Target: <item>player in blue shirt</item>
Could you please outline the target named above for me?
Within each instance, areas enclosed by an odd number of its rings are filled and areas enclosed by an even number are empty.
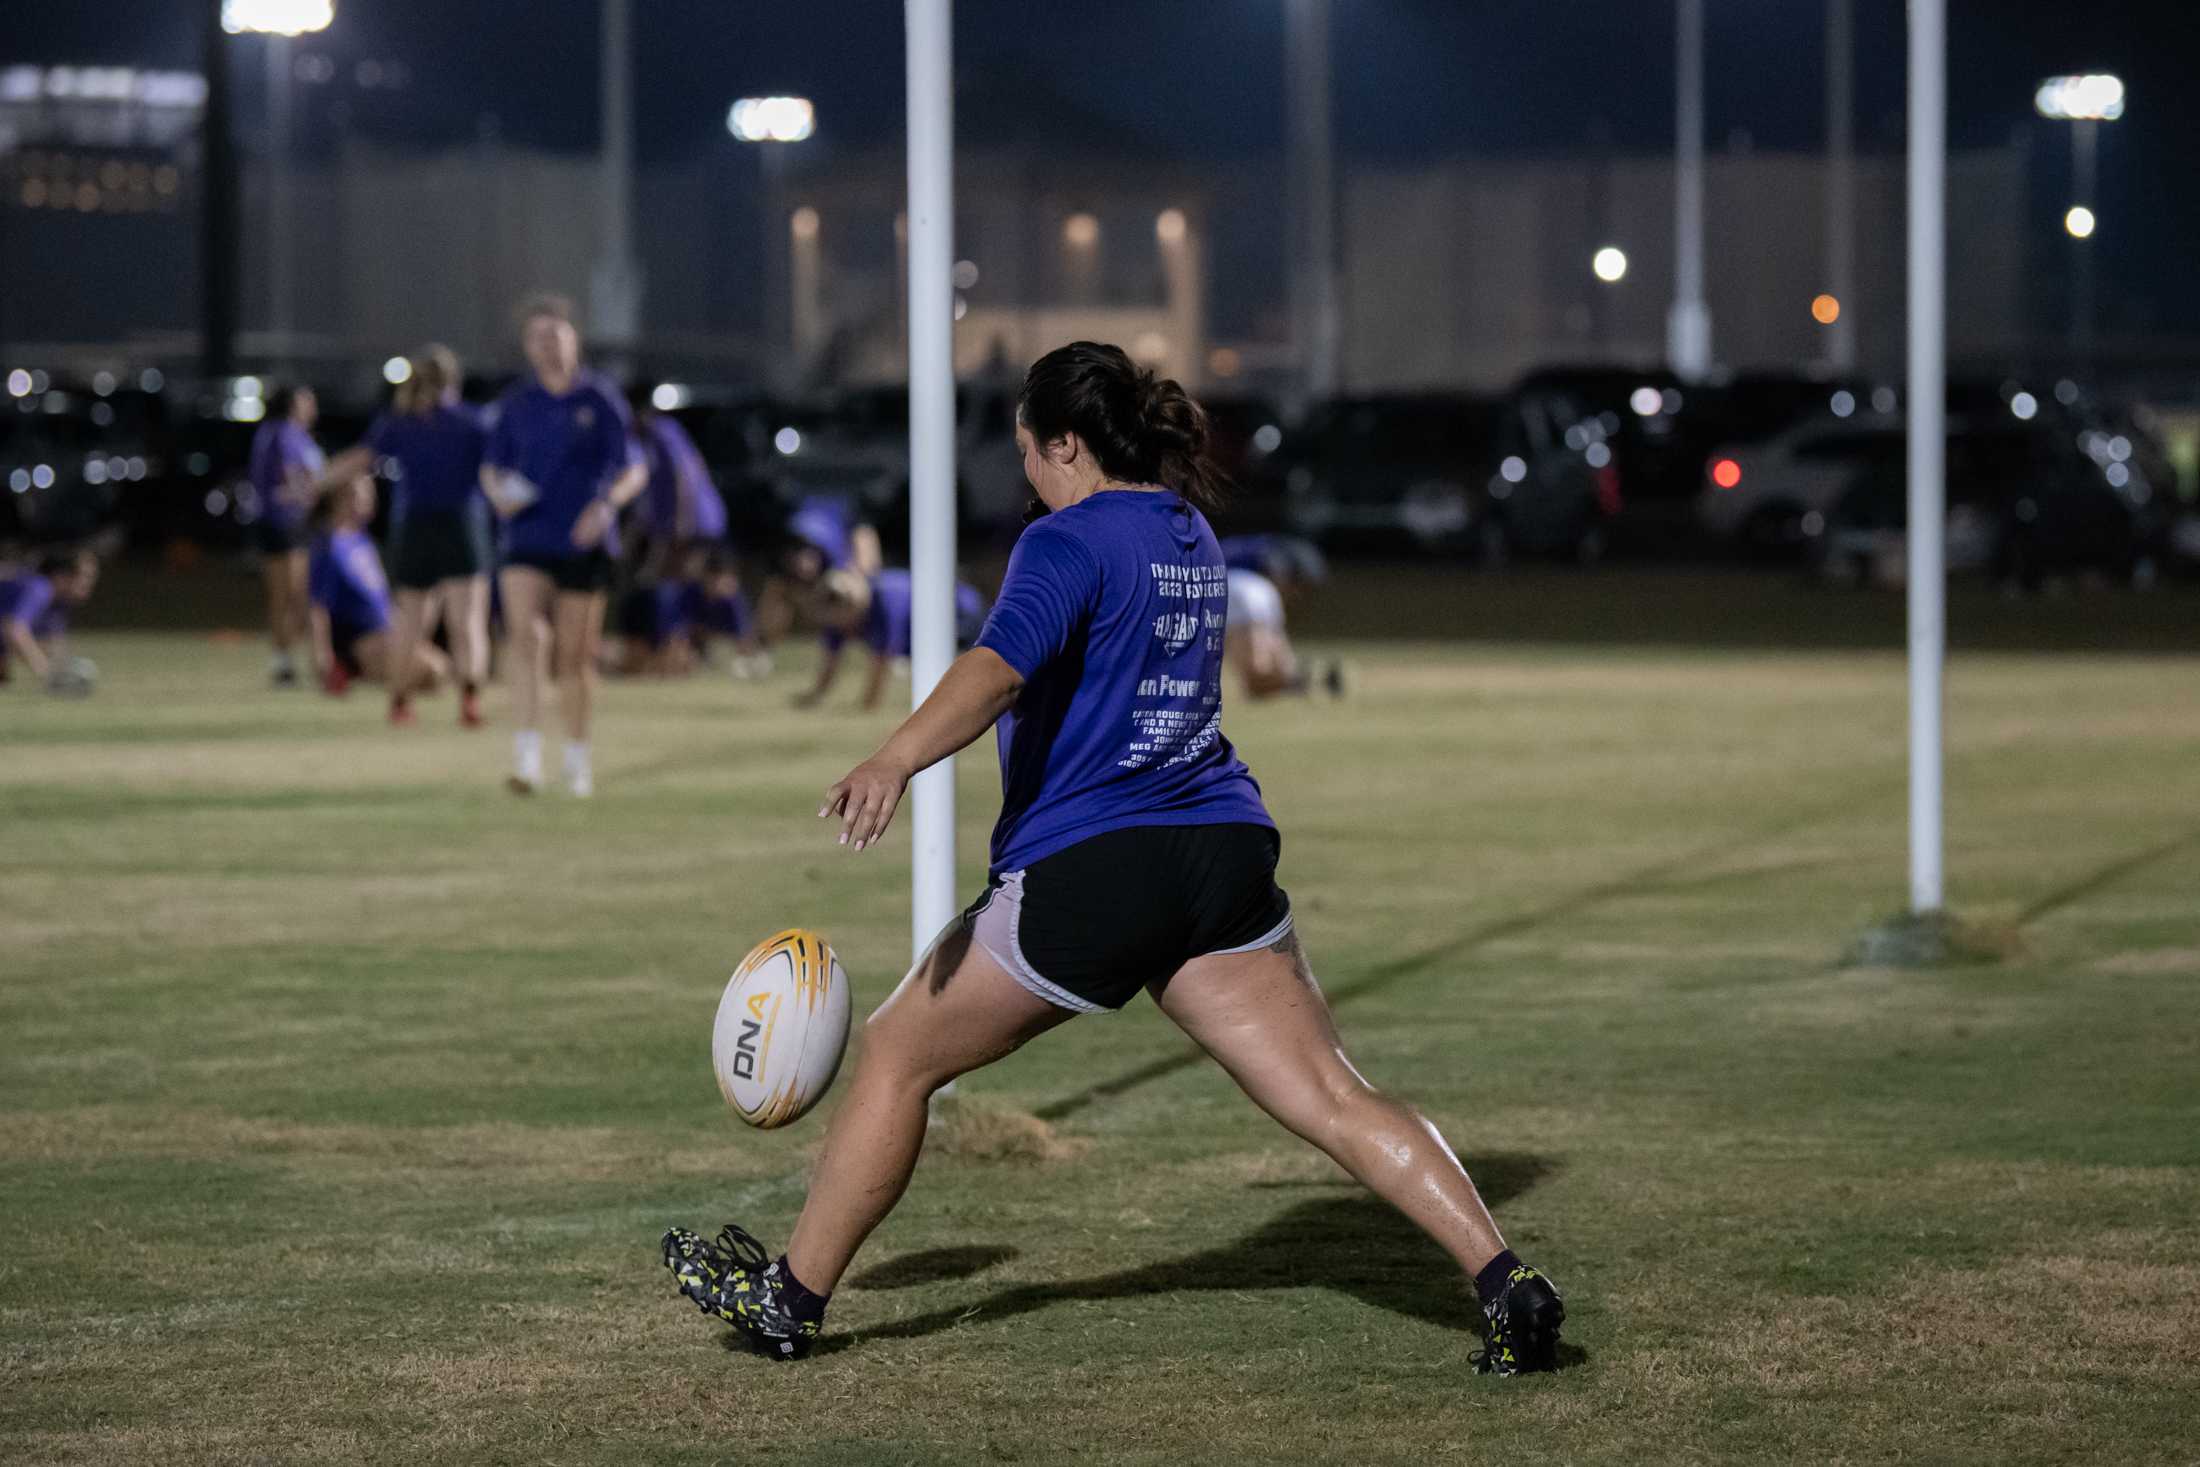
[[[51,693],[88,694],[95,675],[88,660],[69,656],[67,645],[68,610],[89,599],[98,578],[98,561],[90,551],[52,553],[42,558],[34,570],[0,576],[0,684],[11,680],[13,662],[18,662]]]
[[[488,651],[488,573],[492,557],[490,513],[479,478],[488,433],[479,413],[461,401],[462,368],[453,351],[432,343],[414,354],[389,410],[375,418],[363,443],[336,456],[328,470],[331,483],[347,482],[377,463],[392,485],[389,568],[396,589],[392,655],[398,665],[408,665],[441,618],[447,629],[459,684],[458,718],[464,728],[482,725],[478,691],[486,675]],[[413,722],[409,690],[391,688],[388,718],[396,725]]]
[[[380,556],[367,529],[375,513],[374,479],[360,474],[325,491],[312,517],[316,534],[309,562],[310,635],[324,690],[339,697],[356,678],[384,683],[394,692],[432,691],[449,669],[434,645],[417,642],[401,656],[392,635],[391,596]]]
[[[513,699],[517,721],[514,771],[508,782],[514,793],[531,794],[543,782],[538,700],[546,675],[555,672],[567,734],[563,766],[569,791],[578,798],[593,794],[593,777],[588,742],[606,595],[618,550],[617,516],[647,482],[624,397],[611,382],[584,368],[569,302],[548,295],[530,300],[522,311],[522,343],[531,373],[499,400],[481,471],[482,485],[507,526],[499,590],[513,645]]]
[[[266,415],[253,436],[247,472],[258,505],[253,540],[260,555],[272,646],[271,680],[278,688],[297,685],[293,646],[306,638],[307,623],[308,520],[322,485],[326,457],[311,433],[318,417],[317,396],[310,387],[299,385],[275,390],[268,399]]]
[[[805,1354],[817,1336],[827,1298],[862,1243],[901,1196],[917,1161],[933,1092],[1076,1015],[1115,1010],[1143,989],[1267,1111],[1399,1208],[1457,1260],[1481,1297],[1485,1342],[1480,1368],[1506,1375],[1553,1365],[1564,1305],[1547,1278],[1512,1255],[1455,1154],[1423,1116],[1367,1083],[1346,1057],[1274,876],[1280,843],[1256,783],[1219,728],[1227,589],[1223,559],[1203,512],[1219,497],[1202,412],[1176,383],[1138,369],[1120,349],[1079,342],[1041,357],[1024,380],[1016,425],[1028,479],[1048,512],[1023,532],[984,634],[877,753],[829,789],[821,816],[838,816],[841,842],[861,851],[884,835],[911,777],[998,726],[1004,805],[993,835],[990,885],[873,1015],[787,1252],[768,1264],[750,1235],[729,1226],[715,1244],[681,1228],[666,1233],[663,1253],[684,1294],[778,1359]]]
[[[822,629],[823,651],[814,685],[795,700],[798,708],[820,705],[836,680],[848,641],[862,642],[871,658],[862,704],[866,710],[879,707],[891,664],[911,655],[913,616],[913,580],[908,569],[887,569],[867,577],[849,568],[825,573],[811,600]],[[958,582],[954,589],[958,648],[973,645],[986,615],[983,597],[973,586]]]

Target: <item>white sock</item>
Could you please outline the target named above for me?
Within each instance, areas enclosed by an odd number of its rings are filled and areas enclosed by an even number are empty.
[[[271,671],[278,673],[287,673],[294,670],[292,655],[286,650],[274,652],[271,659]]]
[[[542,743],[540,731],[532,729],[520,729],[514,735],[515,770],[524,779],[539,781],[542,769]]]
[[[585,776],[591,772],[590,748],[588,742],[568,740],[564,747],[563,762],[565,773],[569,779],[579,776]]]

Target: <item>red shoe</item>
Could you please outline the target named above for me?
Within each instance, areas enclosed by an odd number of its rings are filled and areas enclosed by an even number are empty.
[[[416,716],[408,700],[403,698],[393,698],[389,704],[388,721],[393,726],[410,726],[416,722]]]
[[[351,680],[349,673],[340,665],[333,665],[323,674],[322,685],[324,692],[330,696],[341,697],[348,694]]]
[[[482,727],[485,721],[480,708],[478,693],[471,691],[462,692],[458,709],[458,720],[461,727],[470,729]]]

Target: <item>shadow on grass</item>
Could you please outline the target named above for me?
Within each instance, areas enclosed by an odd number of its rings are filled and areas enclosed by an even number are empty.
[[[877,1265],[850,1279],[847,1285],[858,1289],[883,1291],[908,1288],[966,1278],[1018,1256],[1017,1248],[999,1245],[977,1245],[934,1249],[901,1256]]]
[[[2113,860],[2085,875],[2037,898],[2016,916],[2016,925],[2023,926],[2077,903],[2108,887],[2125,876],[2200,842],[2200,829],[2194,829],[2161,843]]]
[[[1234,1243],[1087,1279],[1017,1285],[965,1303],[856,1334],[828,1335],[817,1348],[827,1354],[871,1340],[906,1340],[930,1336],[969,1322],[1010,1318],[1066,1303],[1143,1298],[1160,1294],[1307,1288],[1328,1289],[1387,1312],[1478,1337],[1480,1323],[1471,1288],[1448,1255],[1391,1206],[1347,1182],[1291,1184],[1324,1190],[1349,1187],[1349,1194],[1321,1196],[1295,1203]],[[1555,1169],[1555,1162],[1525,1153],[1497,1153],[1466,1159],[1486,1203],[1496,1208],[1526,1191]],[[938,1249],[939,1254],[983,1254],[1005,1249]],[[1584,1353],[1568,1347],[1562,1362],[1577,1363]],[[872,1272],[894,1270],[908,1260],[898,1260]],[[728,1348],[746,1348],[729,1332]]]

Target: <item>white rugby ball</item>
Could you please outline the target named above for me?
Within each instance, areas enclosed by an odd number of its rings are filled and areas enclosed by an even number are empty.
[[[744,1121],[762,1130],[791,1124],[811,1109],[832,1084],[845,1052],[851,1021],[851,1001],[847,975],[827,942],[811,931],[791,928],[763,941],[742,960],[726,987],[716,1015],[712,1047],[714,1068],[722,1095]]]

